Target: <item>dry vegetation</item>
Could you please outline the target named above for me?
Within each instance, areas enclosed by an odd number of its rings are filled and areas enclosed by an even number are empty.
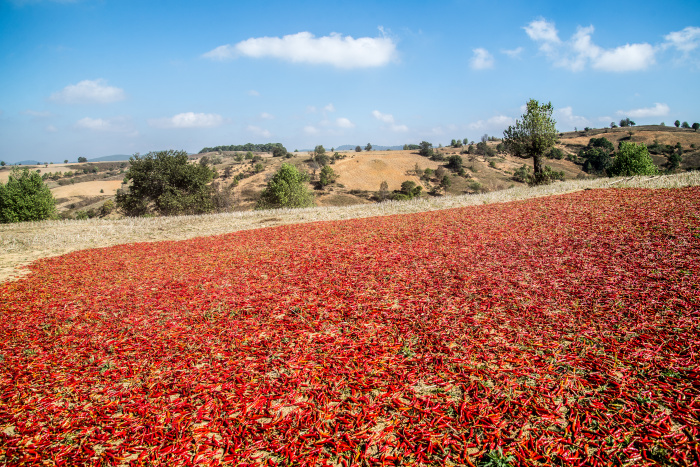
[[[634,187],[651,188],[671,188],[700,185],[700,172],[686,172],[669,176],[610,179],[582,179],[556,183],[551,185],[532,188],[522,185],[503,190],[479,194],[422,198],[409,201],[365,204],[342,207],[317,207],[302,209],[236,212],[198,216],[142,218],[62,220],[0,225],[0,281],[18,277],[28,272],[24,266],[40,258],[55,256],[82,249],[95,248],[127,243],[177,240],[287,224],[369,217],[418,212],[494,203],[561,194],[585,189]]]

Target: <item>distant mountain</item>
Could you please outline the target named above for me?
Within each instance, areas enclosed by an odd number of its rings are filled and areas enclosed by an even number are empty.
[[[117,161],[127,161],[129,160],[131,156],[129,155],[112,155],[110,156],[105,156],[97,158],[89,159],[88,162],[96,162]]]
[[[38,161],[34,160],[23,160],[25,161],[20,161],[15,163],[9,164],[12,165],[41,165],[42,163]]]

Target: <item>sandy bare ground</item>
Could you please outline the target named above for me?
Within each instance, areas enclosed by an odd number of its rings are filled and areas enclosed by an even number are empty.
[[[415,152],[403,151],[370,151],[372,152],[348,153],[348,158],[338,161],[333,167],[334,171],[339,174],[337,181],[348,189],[378,191],[383,180],[387,182],[389,191],[400,189],[402,182],[409,180],[419,183],[419,178],[413,175],[408,175],[406,167],[413,169],[417,163],[421,169],[430,168],[436,170],[440,164],[419,155]]]
[[[55,188],[51,190],[55,198],[85,197],[86,196],[108,196],[115,195],[117,190],[122,186],[122,180],[114,180],[104,181],[98,180],[69,185],[61,186]],[[104,193],[99,193],[101,189]]]
[[[49,221],[0,225],[0,282],[18,278],[30,271],[25,266],[38,259],[60,255],[74,251],[129,243],[184,239],[287,224],[368,217],[428,211],[475,205],[479,205],[567,193],[586,189],[626,187],[659,188],[674,188],[700,185],[700,172],[696,171],[667,176],[606,179],[573,180],[540,187],[515,187],[511,189],[477,195],[471,195],[422,198],[404,202],[389,202],[342,207],[317,207],[302,209],[285,209],[226,213],[198,216],[187,216],[152,218],[100,219]]]

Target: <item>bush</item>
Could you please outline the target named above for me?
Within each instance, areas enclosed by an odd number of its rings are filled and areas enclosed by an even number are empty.
[[[402,183],[401,188],[399,195],[404,195],[399,197],[394,199],[411,199],[417,196],[419,196],[422,191],[423,186],[417,185],[414,181],[407,180]]]
[[[557,148],[552,148],[547,155],[548,158],[553,159],[560,160],[565,159],[566,155],[561,149]]]
[[[447,158],[448,161],[447,168],[455,172],[459,172],[463,167],[463,160],[461,156],[457,155],[452,155]]]
[[[307,207],[313,205],[313,196],[308,190],[306,186],[308,179],[308,175],[300,172],[297,168],[290,164],[284,163],[276,174],[270,180],[267,186],[263,191],[255,209],[266,209],[286,207],[292,208],[303,207]]]
[[[622,141],[612,164],[608,170],[608,175],[613,176],[653,175],[658,174],[658,169],[654,164],[645,145],[641,142],[639,145]]]
[[[55,200],[50,190],[40,175],[25,168],[21,170],[15,167],[12,171],[6,184],[0,183],[0,223],[6,223],[44,220],[55,216],[56,212],[55,205]]]
[[[211,197],[211,188],[207,185],[213,179],[213,172],[206,165],[189,164],[187,151],[169,151],[151,152],[143,156],[136,155],[130,158],[131,165],[126,174],[125,181],[132,181],[128,191],[119,189],[115,199],[117,207],[129,216],[141,216],[150,212],[154,212],[163,215],[194,214],[208,212],[214,209]]]
[[[335,182],[337,178],[337,174],[334,171],[329,165],[325,165],[321,170],[320,174],[320,178],[319,178],[321,186],[324,187],[331,184]]]
[[[277,146],[273,149],[272,153],[272,157],[283,157],[287,155],[288,153],[286,149],[282,146]]]
[[[114,202],[110,199],[109,199],[102,205],[100,209],[101,213],[101,216],[106,216],[112,213],[114,209]]]
[[[355,152],[362,152],[362,149],[359,145],[355,147]]]
[[[513,174],[513,180],[524,183],[528,183],[530,176],[530,169],[527,165],[523,164],[520,168],[516,169]]]
[[[420,146],[419,153],[421,156],[431,158],[433,155],[433,148],[432,144],[426,141],[422,141],[419,146]]]

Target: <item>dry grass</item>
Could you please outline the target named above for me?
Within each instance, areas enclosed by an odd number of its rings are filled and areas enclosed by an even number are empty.
[[[78,250],[128,243],[183,239],[286,224],[348,219],[420,212],[460,207],[504,202],[567,193],[586,189],[635,187],[650,188],[674,188],[700,185],[700,171],[658,177],[640,177],[613,179],[605,178],[567,181],[534,188],[523,186],[477,195],[467,195],[423,198],[400,202],[392,201],[376,204],[367,204],[339,207],[315,207],[303,209],[284,209],[226,213],[209,215],[150,218],[100,219],[49,221],[0,225],[0,281],[16,278],[27,272],[24,266],[40,258],[55,256]]]

